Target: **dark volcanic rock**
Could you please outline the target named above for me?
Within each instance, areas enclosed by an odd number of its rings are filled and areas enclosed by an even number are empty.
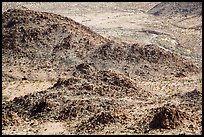
[[[95,130],[103,130],[104,126],[111,123],[114,123],[116,118],[109,112],[102,112],[100,113],[99,113],[89,118],[87,121],[83,122],[82,123],[82,124],[77,127],[77,132],[93,132]]]
[[[149,125],[151,129],[152,128],[158,128],[173,129],[177,127],[181,124],[182,124],[182,122],[186,116],[185,113],[184,113],[179,110],[173,105],[169,106],[166,106],[159,108],[159,110],[154,116],[152,120]]]

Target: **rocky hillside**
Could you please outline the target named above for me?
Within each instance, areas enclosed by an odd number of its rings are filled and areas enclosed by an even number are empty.
[[[37,127],[48,121],[55,122],[65,122],[67,127],[66,132],[61,134],[108,134],[116,130],[121,133],[125,130],[129,130],[135,134],[144,134],[156,129],[172,129],[181,127],[188,128],[189,124],[195,123],[200,127],[200,113],[195,115],[193,113],[201,110],[201,98],[202,96],[199,90],[189,91],[185,94],[176,94],[164,96],[160,93],[156,93],[142,88],[137,81],[153,81],[162,80],[170,78],[183,78],[193,74],[197,74],[201,71],[194,63],[157,46],[157,45],[132,44],[121,42],[113,41],[103,37],[92,31],[87,27],[80,24],[69,18],[54,14],[45,12],[39,12],[28,10],[10,9],[2,14],[2,46],[3,82],[28,81],[54,81],[53,86],[45,90],[38,91],[24,95],[2,103],[2,129],[4,130],[14,126],[21,127],[33,133],[38,131],[32,131],[37,121]],[[188,101],[191,97],[195,98],[198,102],[190,102],[191,106],[189,109]],[[181,103],[176,106],[172,104],[175,99],[179,100]],[[159,119],[163,119],[159,123]]]
[[[2,41],[3,49],[2,47],[3,63],[3,76],[6,75],[19,79],[25,77],[28,79],[42,79],[41,74],[47,79],[56,79],[64,72],[68,72],[77,65],[86,62],[92,63],[94,67],[99,70],[108,69],[115,69],[124,72],[123,69],[127,69],[126,72],[139,75],[140,72],[145,74],[154,68],[159,71],[164,71],[173,73],[181,68],[185,72],[196,72],[199,70],[192,63],[181,58],[163,49],[159,48],[155,45],[140,45],[136,43],[132,45],[125,43],[111,41],[95,33],[88,28],[66,17],[44,12],[39,12],[28,10],[20,10],[12,9],[3,13],[2,20]],[[17,70],[19,75],[15,75]],[[144,69],[140,70],[145,65]],[[4,71],[8,69],[8,72]],[[169,71],[163,70],[168,69]]]
[[[148,11],[148,13],[150,13],[157,16],[175,16],[182,15],[180,16],[198,15],[202,15],[202,2],[162,2],[158,4]]]
[[[90,53],[89,52],[98,46],[104,43],[107,43],[108,40],[97,34],[93,32],[88,28],[68,18],[62,17],[63,16],[47,13],[43,13],[27,10],[17,10],[9,10],[3,14],[2,21],[3,32],[2,41],[3,46],[2,50],[3,54],[3,61],[4,67],[8,66],[11,68],[17,67],[17,70],[27,74],[33,73],[35,72],[29,72],[25,70],[18,70],[21,67],[25,66],[31,70],[35,70],[44,69],[47,71],[53,71],[47,69],[52,69],[56,72],[59,69],[69,69],[66,67],[77,64]]]

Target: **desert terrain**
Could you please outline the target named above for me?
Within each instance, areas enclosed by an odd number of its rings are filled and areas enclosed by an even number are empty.
[[[202,3],[196,2],[116,2],[77,2],[60,2],[56,3],[48,2],[2,2],[2,134],[47,135],[90,134],[120,135],[124,134],[133,135],[145,134],[149,135],[172,134],[179,135],[183,134],[202,135]]]

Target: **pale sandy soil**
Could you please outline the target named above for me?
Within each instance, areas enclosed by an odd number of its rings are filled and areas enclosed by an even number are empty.
[[[53,86],[53,82],[47,81],[43,82],[45,81],[37,82],[39,81],[12,81],[14,82],[9,82],[8,86],[7,84],[6,86],[5,83],[2,83],[3,87],[3,96],[5,96],[8,98],[5,100],[12,100],[16,97],[23,96],[27,94],[40,91],[45,90],[52,86]]]

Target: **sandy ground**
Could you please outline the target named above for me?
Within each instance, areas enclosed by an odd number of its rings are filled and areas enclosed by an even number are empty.
[[[8,100],[12,100],[16,97],[23,96],[27,94],[40,91],[48,89],[49,87],[53,86],[53,83],[48,81],[45,82],[41,81],[43,82],[39,82],[33,81],[34,82],[28,81],[16,81],[12,82],[9,82],[9,85],[3,85],[7,88],[4,89],[3,87],[4,93],[3,91],[3,96],[9,97],[6,99]]]

